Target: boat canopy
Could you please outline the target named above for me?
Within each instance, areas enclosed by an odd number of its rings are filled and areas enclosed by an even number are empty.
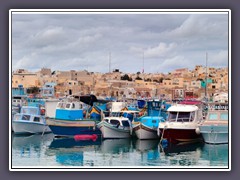
[[[167,111],[170,112],[190,112],[197,111],[199,108],[195,105],[187,105],[183,104],[185,105],[181,104],[176,104],[178,105],[174,105],[170,107],[169,107]]]

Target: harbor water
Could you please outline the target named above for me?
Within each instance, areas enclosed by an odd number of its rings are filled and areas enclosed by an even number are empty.
[[[125,167],[158,167],[156,168],[175,167],[183,168],[190,167],[222,167],[226,168],[229,164],[228,144],[216,145],[212,145],[203,143],[179,144],[179,145],[159,143],[159,140],[139,140],[134,138],[128,139],[106,139],[104,140],[100,137],[95,140],[74,140],[74,138],[55,138],[51,132],[50,134],[24,136],[12,135],[12,152],[11,164],[13,169],[22,167],[29,168],[35,168],[42,167],[51,169],[53,167],[82,167]]]

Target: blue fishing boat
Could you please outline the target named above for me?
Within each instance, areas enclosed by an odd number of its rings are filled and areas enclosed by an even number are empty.
[[[47,118],[47,123],[50,128],[54,134],[55,136],[66,137],[73,137],[77,135],[94,135],[92,134],[100,135],[101,131],[96,127],[96,123],[100,122],[94,119],[88,119],[84,118],[84,114],[86,111],[84,107],[85,106],[87,105],[82,102],[78,101],[71,101],[67,100],[69,101],[62,101],[57,104],[55,118]]]
[[[91,119],[99,120],[100,121],[104,113],[104,116],[108,116],[109,115],[109,111],[107,109],[107,103],[95,102],[94,102],[92,107],[90,107],[87,111],[87,116]]]
[[[167,116],[166,110],[170,107],[170,104],[168,104],[164,101],[160,100],[155,100],[151,101],[148,101],[147,104],[147,114],[139,118],[134,120],[132,123],[133,127],[133,131],[139,139],[154,139],[159,138],[158,134],[157,133],[158,126],[160,122],[164,122]]]

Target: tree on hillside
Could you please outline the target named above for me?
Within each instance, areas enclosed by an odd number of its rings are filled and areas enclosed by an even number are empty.
[[[131,79],[126,73],[125,75],[121,76],[121,80],[123,80],[132,81],[132,77]]]
[[[138,77],[137,76],[135,80],[142,80],[142,78]]]
[[[27,89],[27,93],[30,94],[35,94],[35,95],[39,93],[39,88],[36,86],[32,87],[31,87]]]

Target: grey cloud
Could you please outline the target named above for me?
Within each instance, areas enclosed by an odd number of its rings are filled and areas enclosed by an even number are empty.
[[[144,14],[95,14],[33,14],[14,14],[12,24],[12,62],[13,70],[18,68],[37,69],[43,67],[49,67],[54,70],[87,69],[91,71],[104,72],[108,72],[109,58],[109,54],[111,51],[111,65],[112,69],[117,68],[124,72],[134,72],[141,71],[143,67],[143,51],[145,58],[145,72],[163,72],[173,70],[177,67],[187,67],[192,68],[197,64],[204,63],[205,54],[207,50],[212,57],[211,62],[213,66],[226,66],[228,62],[227,56],[228,50],[228,26],[227,15],[192,14]]]

